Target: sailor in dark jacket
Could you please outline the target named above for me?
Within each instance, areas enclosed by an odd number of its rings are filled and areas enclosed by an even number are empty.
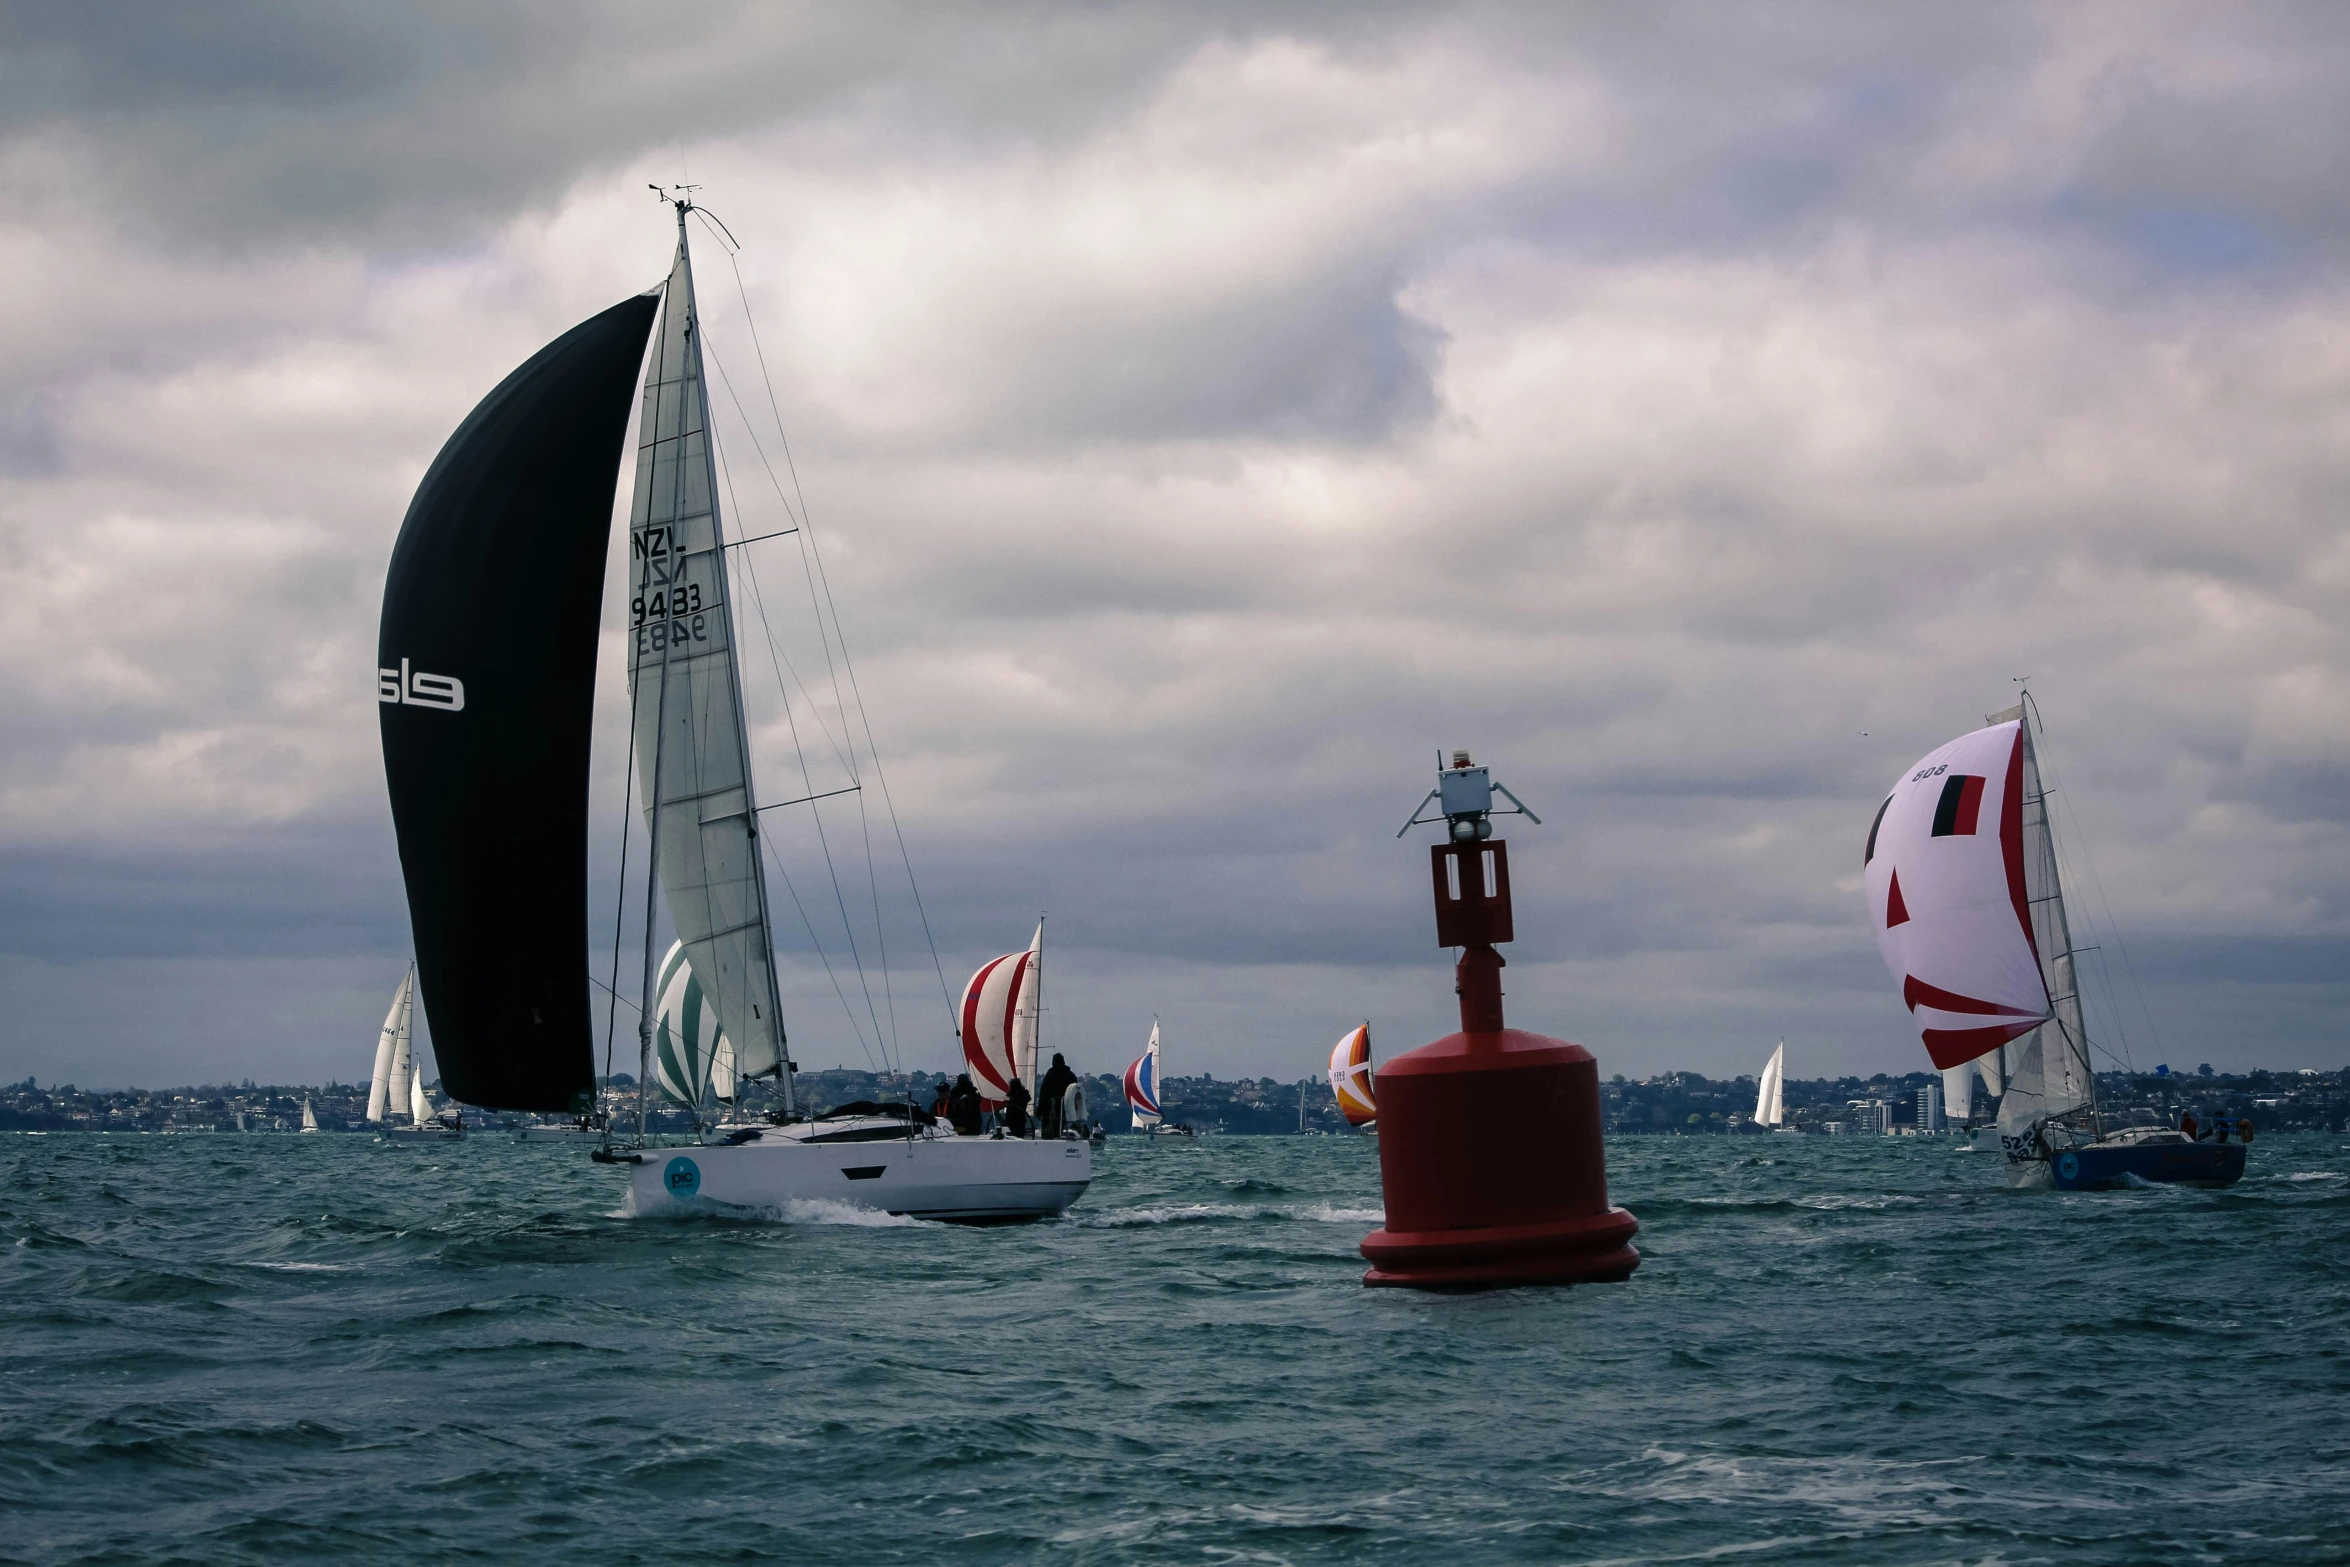
[[[1031,1102],[1031,1094],[1019,1077],[1013,1076],[1007,1086],[1007,1101],[1003,1118],[1005,1131],[1013,1138],[1025,1138],[1028,1134],[1028,1109]]]
[[[1056,1053],[1049,1068],[1040,1081],[1038,1093],[1038,1104],[1043,1136],[1050,1139],[1059,1137],[1063,1129],[1065,1097],[1068,1089],[1077,1082],[1077,1076],[1066,1064],[1062,1054]]]
[[[955,1131],[960,1135],[975,1136],[981,1133],[982,1111],[981,1100],[967,1073],[959,1074],[949,1094],[949,1119]]]

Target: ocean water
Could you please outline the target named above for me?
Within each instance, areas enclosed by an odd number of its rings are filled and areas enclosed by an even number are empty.
[[[1361,1289],[1355,1241],[1378,1221],[1376,1148],[1352,1137],[1109,1143],[1092,1193],[1061,1223],[982,1231],[805,1212],[782,1224],[621,1218],[619,1178],[570,1148],[495,1141],[401,1147],[354,1136],[4,1135],[0,1150],[0,1558],[46,1562],[1669,1562],[2337,1562],[2350,1560],[2350,1138],[2265,1138],[2237,1189],[2063,1195],[2005,1189],[1993,1160],[1945,1140],[1649,1137],[1610,1145],[1613,1194],[1641,1217],[1644,1267],[1628,1284],[1448,1297]]]

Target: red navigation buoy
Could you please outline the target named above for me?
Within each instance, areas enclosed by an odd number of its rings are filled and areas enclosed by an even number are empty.
[[[1513,939],[1506,841],[1491,837],[1492,794],[1498,789],[1521,814],[1537,819],[1459,750],[1428,800],[1441,802],[1449,840],[1431,848],[1439,946],[1462,948],[1456,971],[1461,1031],[1392,1060],[1377,1072],[1378,1122],[1386,1223],[1362,1241],[1366,1285],[1452,1290],[1624,1280],[1638,1266],[1636,1218],[1607,1197],[1597,1065],[1591,1053],[1569,1042],[1505,1026],[1497,946]]]

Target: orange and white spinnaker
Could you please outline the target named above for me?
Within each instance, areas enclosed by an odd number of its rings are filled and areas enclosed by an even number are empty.
[[[1349,1124],[1358,1127],[1373,1123],[1377,1117],[1368,1028],[1366,1023],[1340,1038],[1330,1054],[1329,1079],[1339,1107]]]

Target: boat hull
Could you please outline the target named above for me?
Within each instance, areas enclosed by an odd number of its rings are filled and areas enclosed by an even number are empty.
[[[923,1136],[907,1139],[820,1142],[766,1136],[735,1145],[717,1144],[639,1151],[629,1169],[635,1214],[643,1217],[717,1213],[786,1214],[794,1203],[833,1203],[915,1218],[978,1224],[1024,1222],[1058,1215],[1083,1195],[1092,1180],[1092,1149],[1087,1141]]]
[[[2244,1175],[2246,1148],[2241,1144],[2166,1142],[2118,1146],[2090,1146],[2056,1152],[2048,1161],[2051,1184],[2061,1190],[2099,1190],[2140,1183],[2222,1187],[2234,1184]]]

